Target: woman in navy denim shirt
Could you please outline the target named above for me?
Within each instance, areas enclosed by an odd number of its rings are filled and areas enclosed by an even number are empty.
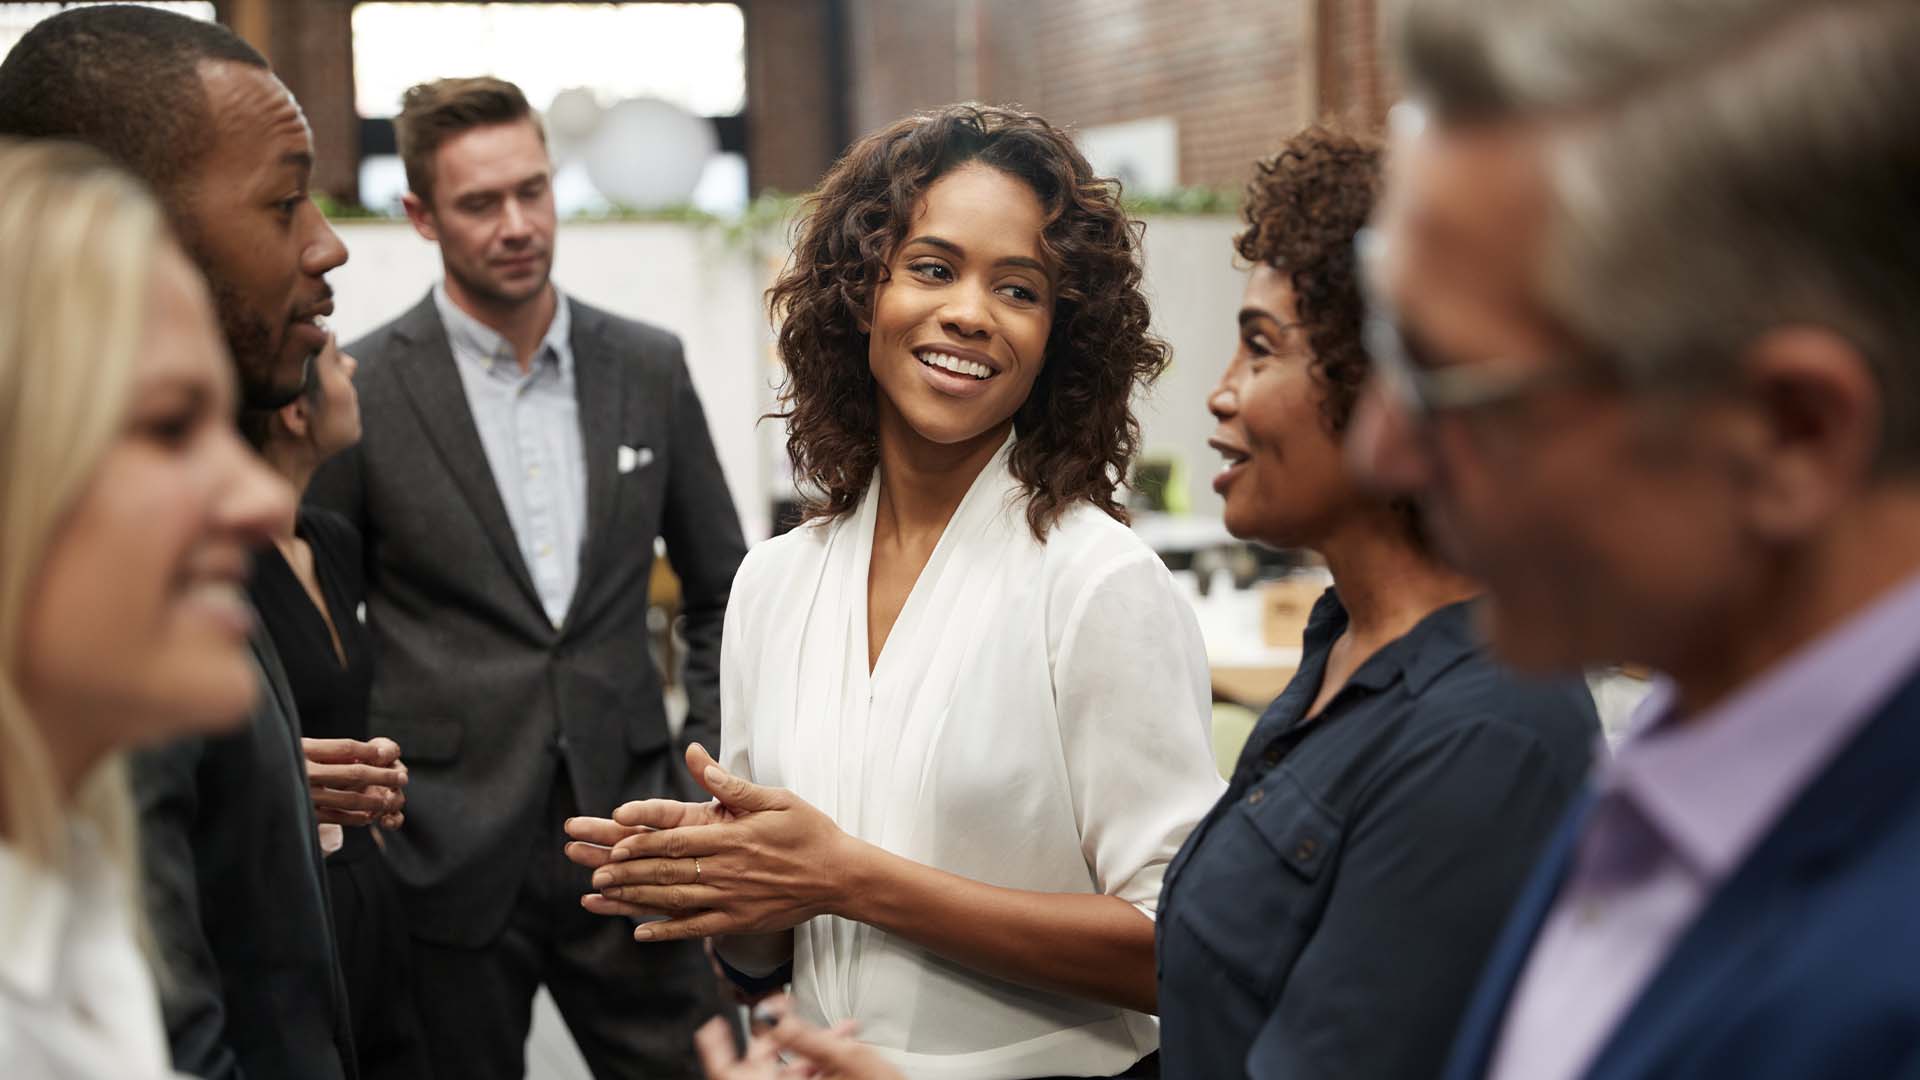
[[[1220,423],[1212,443],[1226,461],[1215,481],[1235,536],[1320,553],[1335,581],[1311,614],[1298,673],[1256,726],[1223,796],[1171,865],[1157,922],[1163,1067],[1166,1077],[1425,1078],[1437,1073],[1476,976],[1533,859],[1583,779],[1600,732],[1591,699],[1582,683],[1524,683],[1498,669],[1472,632],[1474,584],[1448,568],[1426,545],[1416,511],[1361,491],[1343,468],[1340,439],[1371,366],[1363,350],[1354,245],[1379,189],[1378,149],[1367,143],[1316,128],[1257,166],[1236,248],[1252,265],[1239,316],[1240,344],[1208,405]]]

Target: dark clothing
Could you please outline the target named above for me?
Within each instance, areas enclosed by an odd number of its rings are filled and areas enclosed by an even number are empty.
[[[363,1080],[427,1080],[435,1075],[417,1001],[418,975],[403,904],[391,871],[375,847],[366,828],[346,829],[346,847],[328,858],[327,869],[338,954],[346,986],[360,1073]]]
[[[227,735],[184,739],[132,755],[131,778],[141,834],[143,892],[161,963],[161,1001],[176,1068],[193,1075],[221,1080],[340,1080],[357,1075],[344,988],[335,954],[297,712],[271,640],[257,632],[251,643],[263,677],[259,705],[247,726]]]
[[[422,940],[416,948],[422,1007],[438,1075],[466,1080],[521,1080],[535,989],[544,982],[593,1075],[600,1080],[695,1080],[702,1075],[687,1046],[688,1030],[713,1014],[713,976],[700,942],[636,943],[631,920],[594,915],[581,907],[580,897],[590,891],[590,871],[565,859],[561,842],[564,819],[577,813],[563,766],[546,754],[553,771],[541,834],[526,856],[528,868],[508,924],[497,942],[477,949]]]
[[[1320,691],[1330,649],[1347,627],[1347,614],[1331,588],[1317,603],[1306,628],[1302,666],[1256,725],[1222,799],[1191,835],[1169,868],[1157,922],[1163,1070],[1178,1080],[1432,1077],[1443,1064],[1455,1025],[1511,903],[1554,825],[1585,777],[1600,731],[1591,696],[1583,683],[1522,681],[1498,668],[1473,638],[1469,603],[1444,607],[1366,660],[1316,719],[1303,720]]]
[[[295,533],[311,547],[315,573],[345,659],[337,653],[327,621],[277,547],[259,551],[249,592],[282,660],[307,738],[369,739],[367,715],[373,675],[368,637],[356,614],[365,592],[359,536],[351,524],[337,514],[312,506],[300,509]]]
[[[316,578],[339,640],[338,653],[326,620],[289,564],[275,547],[260,551],[248,591],[281,658],[308,737],[366,740],[372,665],[367,634],[356,613],[364,593],[359,536],[339,515],[311,507],[300,510],[296,532],[311,548]],[[409,936],[396,885],[368,827],[344,829],[344,846],[324,861],[336,940],[363,1079],[411,1080],[431,1075],[412,986]]]
[[[1798,1080],[1809,1077],[1920,1077],[1920,978],[1915,977],[1920,945],[1920,776],[1920,673],[1916,673],[1811,782],[1681,934],[1599,1048],[1583,1075],[1590,1080]],[[1568,817],[1514,909],[1460,1029],[1445,1076],[1451,1080],[1478,1080],[1490,1067],[1508,1005],[1560,886],[1569,872],[1590,800],[1584,800]]]
[[[410,770],[406,826],[387,845],[416,940],[447,955],[497,950],[454,978],[423,954],[421,1000],[435,1061],[456,1060],[522,1032],[533,989],[544,980],[581,998],[596,963],[605,1001],[670,1001],[690,986],[710,1002],[701,1013],[632,1014],[626,1029],[656,1027],[629,1048],[637,1056],[670,1035],[693,1068],[692,1029],[719,1008],[719,988],[705,963],[668,963],[659,945],[640,951],[621,919],[599,919],[608,945],[592,955],[528,946],[521,926],[529,896],[547,896],[577,912],[584,874],[563,901],[551,877],[565,838],[549,810],[555,782],[564,782],[579,813],[605,815],[625,801],[654,797],[703,798],[687,778],[682,751],[690,739],[718,746],[718,652],[729,588],[745,549],[738,522],[677,337],[569,299],[571,349],[585,479],[585,529],[571,605],[558,625],[550,618],[524,558],[479,434],[439,310],[431,297],[348,348],[361,361],[356,380],[363,420],[363,441],[320,469],[308,499],[345,515],[364,537],[368,623],[376,660],[369,730],[399,742]],[[648,598],[656,538],[663,539],[682,587],[688,717],[677,740],[669,731],[660,674],[648,659]],[[649,973],[697,980],[680,988],[629,986],[643,960]],[[521,1059],[517,1046],[474,1075],[489,1075]],[[457,1032],[438,1020],[472,1010]]]

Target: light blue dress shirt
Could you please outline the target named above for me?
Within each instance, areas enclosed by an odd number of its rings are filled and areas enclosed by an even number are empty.
[[[550,622],[558,628],[563,622],[577,584],[586,510],[584,450],[578,415],[574,359],[569,342],[570,314],[567,299],[556,290],[556,312],[528,370],[523,374],[512,346],[503,337],[456,306],[441,282],[433,292],[480,439],[525,564]]]

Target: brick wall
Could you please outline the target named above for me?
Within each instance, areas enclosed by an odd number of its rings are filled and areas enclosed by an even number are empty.
[[[770,189],[797,193],[811,189],[831,163],[845,136],[845,123],[838,114],[844,105],[833,78],[840,60],[830,0],[744,0],[747,74],[747,152],[750,186],[755,192]]]
[[[1167,115],[1178,122],[1180,183],[1234,189],[1244,182],[1249,163],[1294,130],[1321,116],[1337,115],[1362,124],[1377,122],[1385,101],[1374,43],[1373,0],[848,0],[851,133],[861,135],[911,111],[966,98],[1023,105],[1067,126],[1081,127]]]
[[[1378,9],[1373,0],[1316,0],[1316,53],[1318,68],[1317,85],[1320,115],[1357,126],[1378,125],[1396,94],[1378,42],[1379,28]]]
[[[843,148],[842,143],[912,111],[966,99],[1022,104],[1072,128],[1169,115],[1179,124],[1179,182],[1233,190],[1243,184],[1250,162],[1313,118],[1334,117],[1359,126],[1377,124],[1391,98],[1375,42],[1378,0],[740,0],[747,16],[749,155],[754,189],[805,190]],[[316,188],[349,199],[357,188],[358,122],[353,107],[351,12],[354,0],[215,0],[220,16],[260,46],[309,114],[319,155]]]
[[[303,107],[312,130],[317,159],[313,180],[314,189],[345,201],[357,199],[359,156],[359,122],[355,107],[351,14],[355,0],[215,0],[216,16],[265,54],[278,76]]]

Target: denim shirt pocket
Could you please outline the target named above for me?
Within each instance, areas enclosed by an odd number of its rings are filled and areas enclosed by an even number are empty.
[[[1171,915],[1174,921],[1234,979],[1264,998],[1277,993],[1318,925],[1334,876],[1329,867],[1340,850],[1344,821],[1317,802],[1285,768],[1275,770],[1243,793],[1235,805],[1220,816],[1203,843],[1182,869],[1179,896]]]

